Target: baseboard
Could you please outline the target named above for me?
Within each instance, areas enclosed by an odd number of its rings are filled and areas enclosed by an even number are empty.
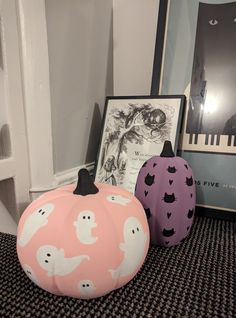
[[[236,212],[232,212],[221,210],[220,210],[209,208],[198,206],[196,206],[196,215],[204,217],[207,217],[220,219],[232,221],[236,221]]]
[[[94,162],[90,163],[80,166],[55,174],[55,181],[58,186],[74,183],[77,181],[78,177],[78,171],[83,168],[85,168],[90,172],[92,172],[94,168]]]
[[[59,173],[56,173],[54,176],[53,184],[46,187],[42,187],[38,188],[35,187],[30,189],[30,194],[31,200],[33,200],[40,196],[42,194],[48,191],[50,191],[62,186],[69,184],[76,183],[76,182],[78,178],[78,171],[83,168],[86,168],[91,174],[93,171],[95,163],[91,162],[80,166],[75,167],[71,169],[63,171]]]

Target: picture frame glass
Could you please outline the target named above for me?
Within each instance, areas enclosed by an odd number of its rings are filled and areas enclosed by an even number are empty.
[[[179,154],[190,163],[195,174],[197,194],[197,206],[217,211],[221,213],[228,212],[236,212],[236,174],[235,170],[236,140],[236,134],[232,128],[234,123],[230,118],[235,118],[235,128],[236,126],[235,108],[236,92],[234,86],[236,75],[236,61],[234,57],[236,52],[236,22],[235,18],[236,6],[236,1],[212,0],[205,1],[171,0],[169,4],[169,11],[165,46],[162,69],[162,76],[160,94],[185,94],[187,98],[182,135],[179,150]],[[231,125],[231,133],[226,133],[225,126],[229,119]]]
[[[165,140],[170,140],[172,144],[175,154],[177,150],[185,99],[184,95],[173,95],[171,96],[139,96],[107,97],[105,105],[102,136],[96,164],[95,175],[95,182],[105,183],[120,186],[134,194],[137,176],[140,169],[144,162],[150,158],[160,154]]]

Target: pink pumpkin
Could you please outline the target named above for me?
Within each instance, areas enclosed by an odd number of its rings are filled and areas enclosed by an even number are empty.
[[[19,260],[27,276],[40,287],[54,294],[63,295],[79,298],[95,298],[106,294],[115,289],[119,288],[131,280],[139,270],[145,259],[149,245],[149,229],[144,210],[140,202],[129,192],[120,188],[106,184],[93,184],[87,170],[83,169],[79,173],[79,180],[75,190],[75,185],[68,185],[46,193],[30,204],[23,214],[18,225],[17,242],[17,251]]]

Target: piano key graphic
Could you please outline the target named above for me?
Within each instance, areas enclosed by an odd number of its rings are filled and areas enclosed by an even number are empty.
[[[185,143],[183,143],[182,148],[184,150],[209,151],[227,153],[236,153],[236,136],[234,135],[230,135],[208,134],[186,134]]]

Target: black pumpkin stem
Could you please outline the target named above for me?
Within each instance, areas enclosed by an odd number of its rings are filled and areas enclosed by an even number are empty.
[[[160,155],[160,157],[175,157],[175,155],[173,151],[171,142],[168,140],[167,139],[164,143],[164,145],[162,151]]]
[[[85,196],[90,194],[94,194],[98,193],[99,190],[98,189],[95,185],[87,169],[81,169],[78,174],[78,182],[76,187],[73,193],[77,195],[81,195]]]

